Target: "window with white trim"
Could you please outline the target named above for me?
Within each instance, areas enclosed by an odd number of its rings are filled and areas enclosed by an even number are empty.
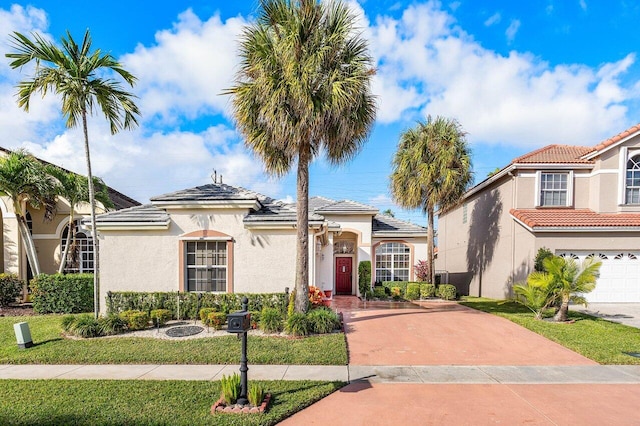
[[[376,248],[376,257],[375,261],[376,271],[376,281],[408,281],[411,266],[410,259],[410,248],[404,244],[396,242],[382,244]]]
[[[67,255],[67,259],[65,264],[64,273],[94,273],[94,261],[93,240],[91,236],[87,231],[80,228],[79,221],[74,221],[73,228],[74,233],[70,241],[70,246]],[[67,225],[62,233],[61,242],[61,253],[65,252],[70,227]]]
[[[627,162],[626,168],[625,191],[625,204],[640,204],[640,155],[637,155],[630,158]]]
[[[568,206],[569,192],[569,173],[545,172],[540,172],[540,191],[539,206]]]
[[[186,291],[205,292],[225,292],[227,289],[227,241],[185,241],[186,260],[185,264],[186,270]]]

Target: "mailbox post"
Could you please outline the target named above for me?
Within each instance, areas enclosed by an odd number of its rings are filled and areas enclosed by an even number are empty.
[[[245,295],[242,300],[242,310],[227,315],[228,325],[227,331],[230,333],[236,333],[241,338],[242,346],[240,367],[241,377],[241,391],[237,403],[240,405],[245,405],[249,403],[247,396],[248,392],[247,373],[248,369],[247,364],[247,332],[250,328],[250,314],[248,311],[248,299]]]

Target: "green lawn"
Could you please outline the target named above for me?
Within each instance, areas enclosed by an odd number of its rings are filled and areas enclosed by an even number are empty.
[[[126,337],[71,340],[61,337],[60,314],[26,317],[0,317],[0,363],[23,364],[162,364],[239,364],[241,346],[240,341],[234,336],[216,337],[177,341],[148,338],[130,338]],[[325,334],[300,339],[248,336],[248,359],[251,364],[298,364],[321,365],[347,365],[346,341],[343,333]],[[18,350],[13,329],[13,323],[28,321],[35,346],[27,350]]]
[[[210,415],[210,408],[220,396],[219,382],[194,381],[108,381],[86,380],[0,380],[0,424],[5,425],[207,425],[273,425],[326,396],[343,386],[342,382],[294,381],[260,381],[264,388],[274,396],[266,414],[245,414],[241,415],[221,414]]]
[[[640,358],[630,356],[626,353],[640,353],[640,329],[608,321],[570,310],[569,318],[575,323],[557,323],[546,321],[535,320],[533,314],[524,306],[518,303],[481,298],[466,297],[460,303],[469,307],[501,316],[589,358],[601,364],[640,364]]]

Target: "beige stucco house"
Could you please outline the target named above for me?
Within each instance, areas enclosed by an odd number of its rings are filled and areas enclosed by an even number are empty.
[[[150,204],[108,213],[97,218],[100,243],[101,299],[105,298],[107,291],[133,291],[280,292],[295,286],[296,232],[296,206],[278,201],[249,190],[221,183],[214,183],[151,198]],[[309,201],[309,260],[310,284],[340,294],[358,294],[358,263],[365,260],[372,260],[373,280],[413,280],[413,265],[426,256],[426,228],[378,214],[377,208],[347,200],[339,201],[313,196]]]
[[[58,271],[67,235],[70,209],[70,205],[64,198],[58,197],[55,216],[49,221],[44,219],[44,210],[34,208],[27,203],[25,207],[27,221],[32,234],[42,273],[52,274]],[[0,243],[2,247],[2,261],[0,265],[0,272],[18,274],[21,279],[31,279],[31,273],[19,231],[17,220],[10,197],[2,195],[0,199],[0,223],[2,230],[0,237]],[[93,272],[93,250],[90,230],[86,229],[80,225],[81,220],[90,216],[89,203],[84,203],[76,207],[75,214],[77,244],[76,261],[66,265],[65,272]],[[112,188],[107,188],[115,209],[122,209],[141,204]],[[11,151],[0,147],[0,156],[7,156]],[[102,205],[98,203],[98,213],[106,212]]]
[[[457,208],[440,213],[438,223],[438,249],[436,268],[449,272],[449,280],[461,293],[503,299],[511,295],[513,283],[522,282],[533,269],[533,260],[539,248],[545,247],[557,254],[581,260],[587,257],[596,257],[603,261],[596,289],[585,296],[591,302],[640,302],[640,124],[592,147],[557,145],[546,146],[515,159],[506,167],[469,190]]]

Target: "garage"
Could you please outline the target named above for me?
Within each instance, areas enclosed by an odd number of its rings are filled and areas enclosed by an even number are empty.
[[[565,257],[570,257],[580,262],[584,261],[586,258],[595,257],[601,261],[600,275],[594,290],[586,295],[588,302],[593,303],[640,303],[640,252],[633,252],[623,251],[615,252],[611,251],[603,252],[591,251],[587,252],[563,251],[557,251],[556,254]]]

